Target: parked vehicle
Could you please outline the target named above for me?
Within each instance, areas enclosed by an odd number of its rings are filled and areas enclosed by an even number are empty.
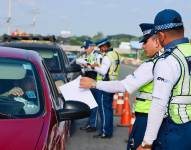
[[[73,52],[67,51],[66,54],[68,58],[69,62],[71,62],[76,59],[77,55],[78,54]]]
[[[83,118],[89,116],[90,108],[85,104],[80,102],[74,101],[65,101],[63,97],[60,97],[56,89],[56,87],[52,78],[42,59],[39,54],[33,51],[25,51],[20,49],[0,47],[0,109],[0,128],[1,132],[0,137],[0,149],[3,150],[65,150],[65,144],[67,136],[68,129],[66,120],[70,120]]]
[[[39,53],[44,60],[44,61],[55,81],[60,80],[62,80],[64,84],[65,83],[74,79],[78,76],[79,76],[81,71],[81,67],[79,65],[75,64],[70,65],[69,62],[69,61],[65,52],[55,41],[54,36],[22,36],[4,36],[4,42],[0,44],[0,46],[10,47],[21,48],[27,50],[33,50]]]

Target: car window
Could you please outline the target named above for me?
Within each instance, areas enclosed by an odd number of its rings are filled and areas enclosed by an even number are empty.
[[[37,80],[38,77],[36,71],[34,67],[30,62],[19,60],[4,58],[0,58],[0,109],[0,113],[13,115],[14,116],[20,117],[35,116],[40,113],[40,110],[42,110],[41,102],[40,98],[39,93],[41,93],[39,85],[39,80]]]
[[[44,69],[46,74],[46,78],[47,78],[51,93],[53,97],[53,102],[56,107],[59,107],[60,105],[60,103],[58,99],[58,91],[54,82],[51,76],[46,67],[45,63],[43,62]]]
[[[69,52],[66,52],[66,54],[68,58],[69,62],[72,62],[75,58],[76,60],[77,55],[75,53],[71,52],[67,51]]]
[[[66,54],[62,49],[62,54],[64,63],[66,68],[69,67],[69,59],[68,59]]]
[[[16,47],[24,49],[31,50],[35,51],[40,54],[40,56],[44,59],[45,63],[48,68],[49,71],[52,72],[61,72],[62,69],[61,65],[61,61],[59,56],[58,51],[56,48],[48,48],[48,45],[47,48],[41,47],[35,47],[29,46],[31,47],[24,46],[18,47],[20,46],[16,46]]]
[[[50,72],[60,72],[62,70],[61,65],[61,61],[59,57],[58,51],[55,49],[50,49],[46,48],[48,49],[40,48],[35,48],[31,50],[34,50],[40,54],[44,61],[47,67]]]

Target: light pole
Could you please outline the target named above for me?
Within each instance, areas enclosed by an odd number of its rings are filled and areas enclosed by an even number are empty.
[[[32,33],[34,34],[35,33],[36,19],[37,15],[39,14],[39,10],[35,8],[32,10],[33,17],[32,22]]]

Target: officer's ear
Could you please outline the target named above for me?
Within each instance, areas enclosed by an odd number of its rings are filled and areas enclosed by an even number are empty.
[[[157,31],[157,34],[159,41],[162,46],[164,45],[164,42],[166,38],[166,34],[163,32],[159,31],[158,33]]]

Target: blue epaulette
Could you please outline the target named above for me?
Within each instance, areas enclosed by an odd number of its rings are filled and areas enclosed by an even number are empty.
[[[157,58],[157,59],[154,64],[153,68],[153,72],[154,74],[154,69],[156,64],[158,60],[162,58],[166,58],[170,55],[172,55],[170,54],[174,51],[173,50],[177,48],[176,46],[174,47],[172,47],[168,49],[165,49],[165,52]]]
[[[165,49],[165,52],[160,56],[158,57],[161,58],[165,58],[169,56],[173,51],[173,50],[177,48],[176,46],[174,47],[172,47],[168,49]]]

